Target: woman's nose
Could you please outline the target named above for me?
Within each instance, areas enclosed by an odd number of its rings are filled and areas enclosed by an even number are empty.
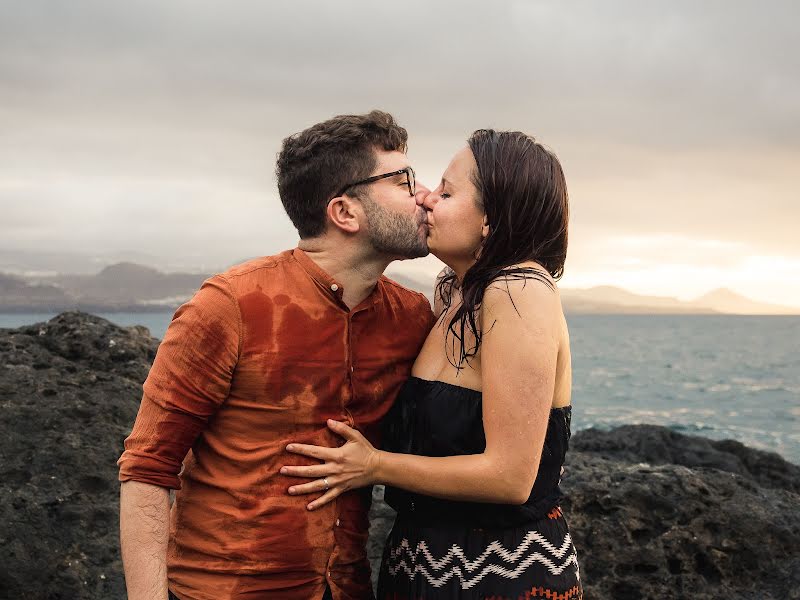
[[[424,208],[428,210],[432,210],[438,200],[438,195],[434,192],[428,192],[423,196],[421,204]]]

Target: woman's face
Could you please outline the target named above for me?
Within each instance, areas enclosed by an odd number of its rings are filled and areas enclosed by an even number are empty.
[[[488,232],[483,209],[478,200],[478,192],[472,181],[472,175],[477,166],[470,148],[465,147],[456,153],[442,177],[441,183],[425,198],[423,205],[427,212],[428,228],[427,244],[430,252],[457,272],[465,270],[475,261],[476,251]]]

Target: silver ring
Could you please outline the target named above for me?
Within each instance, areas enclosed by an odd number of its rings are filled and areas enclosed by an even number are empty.
[[[322,479],[325,487],[325,491],[327,491],[329,488],[330,487],[328,482],[327,477]]]

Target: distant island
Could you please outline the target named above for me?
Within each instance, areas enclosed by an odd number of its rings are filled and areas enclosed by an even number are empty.
[[[608,286],[598,286],[585,289],[559,287],[565,312],[572,314],[728,314],[751,315],[800,315],[800,308],[782,306],[754,301],[725,288],[717,289],[691,301],[683,301],[676,298],[668,297],[639,295],[618,287]],[[387,276],[412,289],[422,292],[432,299],[432,282],[423,281],[400,273],[394,272],[390,269]]]
[[[65,310],[81,310],[89,312],[161,312],[174,309],[190,298],[210,274],[164,273],[153,268],[134,263],[123,262],[107,266],[95,275],[82,275],[62,274],[25,277],[0,273],[0,312],[61,312]]]
[[[691,301],[684,301],[670,297],[638,295],[620,288],[609,286],[599,286],[586,289],[561,289],[563,303],[567,312],[578,313],[629,313],[664,314],[729,314],[752,315],[793,315],[800,314],[800,308],[787,307],[754,301],[725,288],[719,288]]]
[[[131,262],[121,262],[106,267],[96,274],[52,274],[27,277],[0,273],[0,313],[40,312],[61,312],[67,310],[80,310],[88,312],[161,312],[173,310],[188,299],[210,275],[202,273],[165,273],[151,267]],[[586,289],[560,288],[565,312],[572,314],[724,314],[785,315],[800,314],[800,309],[757,302],[723,288],[711,292],[691,301],[683,301],[676,298],[639,295],[613,286],[599,286]],[[433,282],[390,270],[388,276],[402,284],[425,294],[431,299]]]

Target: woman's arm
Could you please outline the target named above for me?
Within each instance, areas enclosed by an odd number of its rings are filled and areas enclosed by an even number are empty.
[[[323,460],[324,464],[306,467],[284,467],[281,472],[288,475],[320,479],[290,488],[290,493],[327,492],[308,506],[313,509],[331,500],[346,490],[374,483],[381,483],[432,496],[463,501],[520,504],[526,501],[536,477],[553,398],[560,329],[560,307],[558,295],[541,282],[529,280],[494,284],[486,291],[481,312],[483,336],[481,348],[483,399],[483,421],[487,446],[482,454],[442,457],[426,457],[377,451],[356,431],[339,422],[328,422],[331,429],[348,440],[341,448],[325,448],[290,443],[287,450]]]

